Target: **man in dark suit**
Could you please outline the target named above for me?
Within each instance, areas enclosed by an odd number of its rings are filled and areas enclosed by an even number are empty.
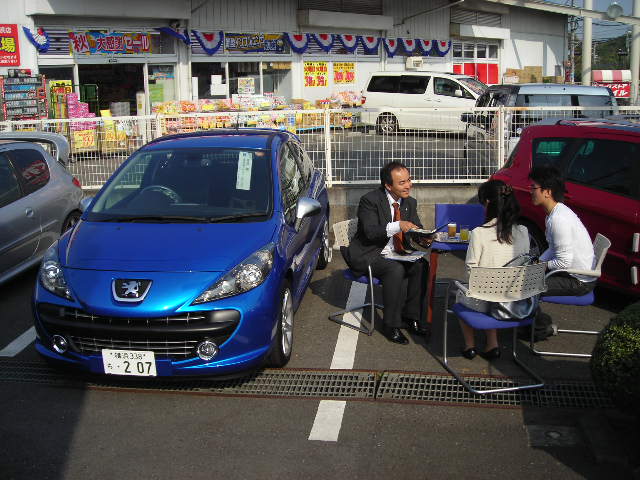
[[[382,281],[384,309],[382,333],[393,343],[407,344],[408,340],[400,330],[406,325],[413,333],[423,336],[428,335],[424,310],[426,298],[428,263],[423,259],[413,262],[392,260],[384,257],[392,253],[400,253],[409,248],[404,233],[413,228],[423,228],[417,213],[417,201],[409,195],[412,187],[410,174],[406,166],[398,162],[390,162],[380,170],[381,187],[362,196],[358,208],[358,229],[346,252],[346,260],[352,270],[366,273],[370,264],[374,276]]]

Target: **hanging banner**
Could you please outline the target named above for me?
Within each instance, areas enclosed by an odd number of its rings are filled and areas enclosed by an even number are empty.
[[[337,36],[345,49],[350,53],[353,53],[357,49],[358,43],[360,37],[356,35],[348,34],[342,34]]]
[[[405,53],[410,54],[414,52],[416,48],[417,42],[413,39],[404,38],[400,38],[398,39],[403,48],[405,52]]]
[[[109,54],[130,54],[151,53],[151,43],[149,34],[140,32],[130,33],[87,31],[85,32],[69,32],[69,36],[72,52],[76,54],[83,54],[87,55],[98,54],[102,55]]]
[[[360,39],[366,54],[377,54],[379,44],[381,40],[380,37],[368,36],[361,36]]]
[[[335,38],[333,34],[321,33],[312,34],[314,39],[320,48],[326,53],[330,51],[333,45]]]
[[[442,57],[446,55],[449,51],[451,47],[452,43],[451,40],[447,41],[445,41],[433,40],[433,49],[432,51],[436,53],[438,56]]]
[[[285,53],[285,42],[282,34],[278,33],[225,33],[224,36],[225,49],[229,52],[256,53],[264,52],[273,53]]]
[[[20,62],[19,45],[17,24],[0,24],[0,66],[19,66]]]
[[[223,31],[215,32],[203,32],[196,30],[192,30],[193,35],[194,35],[202,48],[208,55],[212,55],[216,53],[222,44],[224,36]]]
[[[398,39],[383,38],[383,44],[389,58],[391,58],[397,53],[399,45]]]
[[[334,84],[351,84],[355,83],[355,62],[333,62]]]
[[[284,33],[284,37],[285,36],[293,51],[300,54],[304,53],[307,50],[310,39],[310,34],[305,33],[301,34]]]
[[[328,84],[328,62],[304,62],[304,71],[305,87],[326,87]]]
[[[418,47],[423,55],[425,56],[429,56],[433,48],[433,41],[431,40],[420,39],[416,39]]]

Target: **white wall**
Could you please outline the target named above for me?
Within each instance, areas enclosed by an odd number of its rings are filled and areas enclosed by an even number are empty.
[[[188,19],[191,14],[191,0],[110,0],[106,1],[100,0],[24,0],[25,6],[25,14],[30,15],[54,15],[77,16],[139,18],[151,17],[169,19]],[[14,3],[13,0],[2,0],[3,2]]]
[[[9,68],[30,68],[33,72],[37,72],[37,53],[35,49],[26,37],[22,29],[23,25],[33,31],[34,27],[33,20],[25,14],[25,0],[0,0],[0,11],[2,11],[2,16],[1,23],[12,24],[17,24],[19,35],[18,39],[19,45],[21,66],[11,67],[0,67],[0,75],[6,75]]]

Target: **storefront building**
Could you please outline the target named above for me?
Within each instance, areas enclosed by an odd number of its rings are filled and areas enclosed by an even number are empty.
[[[116,115],[165,112],[171,102],[185,102],[180,111],[218,108],[220,102],[262,108],[303,103],[313,106],[328,104],[358,105],[359,92],[364,88],[371,72],[383,70],[429,70],[467,73],[488,84],[518,80],[543,81],[543,77],[561,77],[566,48],[566,16],[474,0],[457,1],[381,0],[328,0],[320,3],[310,0],[190,0],[84,1],[80,9],[75,2],[64,0],[16,0],[8,21],[18,27],[22,57],[19,66],[45,75],[52,85],[51,112],[63,113],[56,105],[56,94],[74,91],[94,114],[110,109]],[[0,75],[10,69],[0,64]],[[195,100],[211,100],[192,105]]]

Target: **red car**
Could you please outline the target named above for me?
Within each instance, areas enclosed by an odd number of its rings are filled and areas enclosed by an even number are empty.
[[[640,125],[621,121],[593,119],[560,120],[555,119],[530,126],[523,131],[519,142],[503,167],[490,178],[503,180],[513,186],[522,209],[522,221],[529,229],[533,248],[545,250],[544,224],[545,212],[531,203],[528,175],[532,167],[550,163],[560,169],[566,181],[565,203],[578,215],[593,238],[599,232],[611,240],[612,245],[603,264],[603,272],[600,283],[636,296],[640,296],[639,272],[640,262]]]

